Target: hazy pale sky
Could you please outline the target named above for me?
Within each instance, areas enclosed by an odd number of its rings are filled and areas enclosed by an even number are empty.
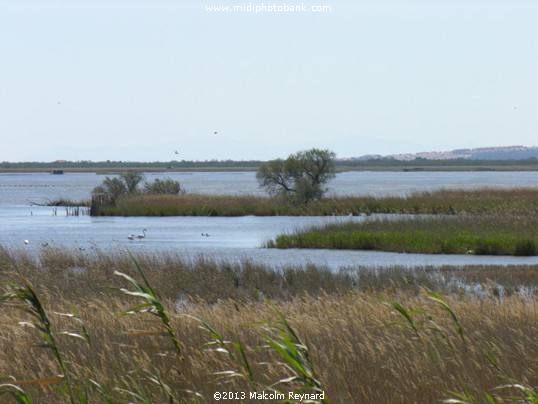
[[[288,12],[208,11],[213,6],[298,6],[301,1],[164,1],[0,0],[0,161],[104,160],[151,161],[225,159],[270,159],[311,147],[331,148],[340,157],[503,145],[538,145],[538,1],[507,0],[341,1],[333,0],[303,1],[306,10],[314,5],[331,6],[331,12]]]

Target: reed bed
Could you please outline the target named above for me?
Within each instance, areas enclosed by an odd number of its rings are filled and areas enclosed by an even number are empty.
[[[348,222],[325,224],[291,234],[280,235],[266,243],[267,248],[314,248],[376,250],[411,253],[448,254],[507,255],[529,256],[538,255],[538,234],[536,230],[538,223],[538,216],[512,216],[468,215],[464,216],[447,216],[391,220],[385,219],[360,222]]]
[[[250,196],[236,196],[193,194],[186,194],[182,195],[147,195],[129,196],[121,198],[114,207],[103,207],[100,211],[100,215],[123,216],[242,216],[247,215],[276,216],[284,213],[284,207],[269,198]]]
[[[307,294],[314,297],[326,294],[336,294],[354,291],[378,293],[397,290],[417,294],[422,287],[436,292],[467,293],[495,288],[504,290],[508,296],[523,290],[538,291],[538,265],[500,266],[479,265],[458,267],[449,266],[408,268],[404,267],[376,268],[357,266],[345,268],[335,271],[323,266],[310,264],[303,266],[274,268],[248,260],[237,262],[219,261],[202,256],[192,261],[184,260],[179,254],[171,253],[136,253],[135,259],[164,298],[184,302],[203,301],[209,304],[228,299],[240,302],[260,300],[260,293],[275,301],[286,300]],[[94,298],[103,299],[108,295],[110,286],[118,283],[114,270],[136,277],[132,258],[127,250],[113,253],[99,250],[84,251],[45,247],[36,255],[25,251],[0,249],[0,275],[10,272],[19,271],[39,289],[45,289],[54,294],[60,294],[70,301],[78,304]]]
[[[51,350],[38,347],[43,336],[28,324],[40,324],[26,302],[5,298],[1,303],[0,353],[1,401],[17,388],[25,390],[31,402],[212,402],[215,391],[253,392],[271,391],[269,385],[284,391],[324,391],[325,402],[438,402],[453,395],[450,391],[466,394],[477,402],[485,400],[488,393],[499,402],[513,395],[523,402],[521,389],[496,387],[516,384],[533,393],[538,385],[538,303],[533,294],[498,295],[486,287],[479,293],[466,293],[463,279],[526,286],[538,285],[538,266],[527,267],[417,268],[372,269],[352,268],[333,274],[325,268],[317,268],[317,278],[304,267],[277,271],[248,263],[233,264],[201,259],[190,264],[173,255],[158,256],[136,255],[136,265],[126,252],[109,255],[98,251],[86,254],[61,250],[44,251],[37,257],[24,252],[0,250],[1,294],[15,290],[36,291],[30,307],[42,307],[48,317],[54,341],[68,371],[63,370]],[[277,348],[285,346],[306,374],[298,377],[297,369],[284,360]],[[288,291],[274,294],[271,303],[248,291],[273,288]],[[214,284],[212,291],[196,286],[200,281]],[[175,349],[170,332],[178,340],[180,349]],[[163,316],[169,319],[169,330],[163,327]],[[124,293],[135,288],[147,293]],[[295,293],[289,291],[290,284],[296,285]]]
[[[474,190],[444,190],[413,194],[406,197],[333,197],[300,205],[293,205],[281,199],[249,195],[243,196],[234,196],[191,194],[172,196],[136,196],[126,197],[118,201],[115,207],[103,207],[95,210],[101,215],[118,216],[242,216],[246,215],[269,216],[287,215],[296,216],[356,215],[377,213],[438,214],[503,214],[538,215],[538,188],[498,189],[488,188]]]

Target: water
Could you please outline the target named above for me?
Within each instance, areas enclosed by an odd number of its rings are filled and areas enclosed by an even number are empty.
[[[471,189],[485,187],[500,187],[504,188],[525,187],[538,187],[538,172],[533,171],[523,172],[354,172],[337,173],[336,178],[330,182],[329,193],[335,195],[405,196],[414,192],[429,191],[442,188],[451,189]],[[63,197],[75,200],[89,199],[93,188],[102,182],[106,175],[91,173],[67,173],[63,175],[53,175],[46,173],[0,173],[0,207],[7,205],[27,205],[31,202],[42,203]],[[145,173],[147,181],[151,181],[168,177],[178,181],[187,192],[211,194],[254,195],[265,195],[258,186],[254,172],[190,172],[182,173]]]
[[[92,189],[102,181],[104,176],[91,173],[56,175],[37,173],[11,174],[0,174],[0,244],[12,249],[24,248],[34,252],[44,248],[65,247],[90,252],[94,250],[166,251],[176,253],[187,259],[194,259],[201,254],[220,260],[238,261],[248,259],[278,267],[314,263],[334,268],[363,266],[384,267],[397,265],[410,266],[426,266],[488,264],[538,264],[538,257],[496,257],[465,255],[403,254],[365,251],[303,250],[279,250],[262,248],[263,242],[279,234],[323,223],[346,220],[368,220],[363,217],[347,218],[335,217],[239,217],[225,218],[203,217],[112,217],[66,216],[64,208],[55,208],[38,206],[31,206],[30,202],[41,203],[62,197],[77,200],[89,199]],[[406,195],[413,192],[447,188],[474,188],[488,186],[507,187],[538,186],[538,172],[466,172],[462,173],[349,172],[339,174],[331,184],[333,193],[352,195]],[[146,174],[147,179],[170,177],[179,181],[188,191],[212,194],[260,194],[253,172],[218,173],[170,173]],[[147,238],[130,241],[126,236],[140,233],[147,228]]]

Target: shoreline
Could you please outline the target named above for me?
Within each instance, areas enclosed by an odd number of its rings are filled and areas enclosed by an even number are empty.
[[[51,173],[55,170],[60,170],[66,173],[83,173],[112,174],[130,171],[149,172],[256,172],[259,167],[159,167],[155,166],[141,167],[112,167],[59,167],[37,168],[0,168],[0,173]],[[392,167],[380,166],[359,166],[355,167],[343,166],[336,166],[336,172],[364,171],[383,172],[440,172],[493,171],[499,172],[504,171],[538,171],[538,166],[520,166],[516,165],[506,166],[499,166],[495,165],[487,166],[476,166],[471,165],[467,166],[396,166]]]

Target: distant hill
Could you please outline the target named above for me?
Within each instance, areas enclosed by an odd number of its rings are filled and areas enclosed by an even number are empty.
[[[501,147],[489,147],[469,149],[458,149],[450,151],[439,152],[439,151],[389,155],[385,156],[377,155],[366,155],[349,159],[363,161],[385,159],[392,159],[402,161],[425,160],[450,160],[454,159],[475,160],[521,160],[533,158],[538,158],[538,147],[514,146],[505,146]]]

